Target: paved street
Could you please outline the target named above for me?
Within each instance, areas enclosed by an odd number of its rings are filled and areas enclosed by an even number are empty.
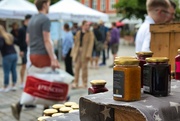
[[[20,89],[16,90],[18,91],[13,92],[3,93],[1,91],[0,96],[0,121],[16,121],[13,117],[11,113],[10,105],[13,103],[17,102],[20,98],[22,90]],[[103,79],[107,81],[107,83],[106,87],[110,90],[112,90],[112,86],[113,82],[112,81],[113,78],[112,71],[113,73],[112,68],[107,67],[112,64],[112,55],[111,58],[107,60],[107,65],[96,70],[94,69],[89,69],[89,81],[95,79]],[[36,121],[38,117],[42,115],[42,111],[43,107],[40,105],[38,105],[37,108],[33,109],[27,109],[23,108],[21,115],[21,120],[19,121]],[[134,50],[134,46],[121,45],[119,51],[118,55],[121,56],[133,56],[135,55]],[[71,90],[70,93],[71,98],[70,101],[74,101],[78,103],[79,99],[79,97],[86,95],[87,95],[87,88],[86,90],[82,89],[79,89],[75,90]],[[1,66],[0,73],[1,76],[0,81],[0,85],[2,88],[3,78],[3,72]],[[64,64],[62,62],[61,67],[64,68]],[[18,68],[18,73],[19,71],[19,66]],[[89,84],[88,87],[90,86],[90,83],[87,84]],[[18,84],[17,86],[19,86]],[[110,54],[111,56],[111,53]]]

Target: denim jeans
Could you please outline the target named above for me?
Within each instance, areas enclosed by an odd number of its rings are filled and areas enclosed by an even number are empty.
[[[16,69],[17,63],[17,54],[16,53],[14,54],[7,55],[3,57],[3,64],[4,78],[4,85],[6,88],[9,84],[9,75],[11,71],[12,74],[12,80],[13,84],[16,84],[17,80],[17,73]]]

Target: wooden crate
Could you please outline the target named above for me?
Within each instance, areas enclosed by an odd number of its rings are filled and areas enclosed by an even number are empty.
[[[178,49],[180,49],[180,23],[174,23],[170,24],[155,24],[150,26],[151,37],[150,50],[154,53],[153,56],[156,57],[167,57],[171,60],[169,62],[171,65],[171,70],[175,70],[175,57],[178,53],[177,52]]]

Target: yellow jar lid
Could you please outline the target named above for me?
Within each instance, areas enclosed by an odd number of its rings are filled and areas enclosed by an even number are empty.
[[[77,104],[73,105],[70,107],[73,109],[79,109],[79,105]]]
[[[135,57],[131,56],[118,56],[120,57],[115,57],[115,61],[117,59],[137,59]]]
[[[116,64],[121,65],[139,65],[139,60],[135,59],[119,59],[119,61],[116,61]]]
[[[67,113],[71,110],[73,109],[70,107],[62,107],[60,110],[60,112]]]
[[[71,107],[73,105],[78,104],[74,102],[67,102],[63,104],[67,107]]]
[[[59,112],[55,109],[46,109],[45,111],[44,109],[44,114],[53,114]]]
[[[89,82],[93,85],[105,85],[107,82],[104,80],[93,80]]]
[[[180,52],[180,49],[178,49],[178,52]]]
[[[119,63],[117,62],[121,59],[137,59],[135,57],[131,56],[118,56],[120,57],[115,57],[114,63],[116,63],[114,64]]]
[[[66,106],[62,104],[55,104],[51,107],[55,109],[59,109]]]
[[[136,52],[136,55],[153,55],[153,52],[152,51],[149,51],[145,52]]]
[[[64,115],[64,113],[56,113],[52,115],[52,117]]]
[[[146,58],[146,61],[149,62],[168,62],[170,60],[166,57],[149,57],[151,58]]]
[[[43,117],[39,117],[38,120],[39,121],[45,121],[43,120],[51,117],[49,116],[41,116]]]

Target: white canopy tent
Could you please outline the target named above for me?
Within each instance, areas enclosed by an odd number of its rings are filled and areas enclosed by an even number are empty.
[[[24,16],[27,14],[34,14],[38,13],[38,12],[34,4],[31,3],[26,0],[2,0],[0,3],[0,19],[24,19]]]
[[[100,20],[106,21],[105,22],[109,20],[108,15],[105,14],[90,8],[74,0],[62,0],[58,2],[50,7],[49,18],[52,20],[59,20],[59,19],[72,21],[75,22],[80,22],[84,20],[87,20],[93,22],[98,22]]]

